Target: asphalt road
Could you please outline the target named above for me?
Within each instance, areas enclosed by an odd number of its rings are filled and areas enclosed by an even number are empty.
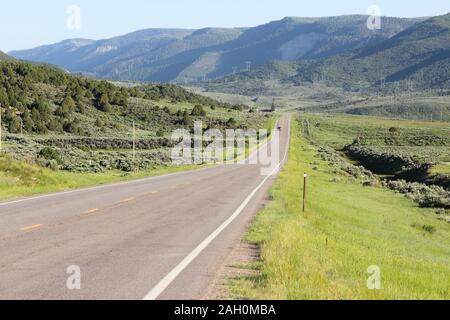
[[[42,196],[0,203],[0,299],[201,299],[220,266],[235,244],[240,240],[253,216],[257,211],[276,175],[268,176],[261,175],[260,165],[229,164],[135,181]],[[289,141],[290,119],[287,115],[281,119],[280,162],[286,160]],[[78,284],[75,277],[79,269],[67,269],[72,266],[79,266],[81,289],[68,290],[67,284]]]

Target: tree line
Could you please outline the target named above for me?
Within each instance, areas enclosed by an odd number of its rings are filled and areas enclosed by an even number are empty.
[[[117,86],[107,81],[72,75],[57,68],[45,65],[39,65],[15,61],[2,61],[0,65],[0,105],[2,112],[2,126],[12,133],[18,133],[22,130],[27,133],[46,134],[51,132],[79,134],[81,125],[78,114],[85,114],[94,108],[105,113],[112,113],[115,107],[127,107],[129,97],[155,100],[167,99],[173,102],[187,102],[202,105],[208,105],[212,108],[220,107],[224,108],[243,109],[242,105],[232,105],[192,93],[178,86],[170,84],[148,84],[130,88]],[[201,113],[198,107],[194,113]]]

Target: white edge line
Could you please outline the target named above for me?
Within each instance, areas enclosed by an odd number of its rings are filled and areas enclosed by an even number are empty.
[[[149,292],[142,300],[156,300],[184,270],[186,268],[207,248],[209,244],[239,216],[248,204],[255,195],[274,174],[277,173],[280,168],[287,158],[290,148],[291,126],[289,122],[289,129],[287,149],[283,159],[271,173],[257,186],[228,219],[204,240],[186,257],[171,271],[152,289]]]

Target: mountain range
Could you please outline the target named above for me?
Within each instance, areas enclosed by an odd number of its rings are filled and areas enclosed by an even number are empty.
[[[417,23],[385,40],[349,50],[342,53],[314,59],[301,59],[293,62],[285,61],[273,61],[257,67],[249,71],[223,77],[212,82],[207,85],[220,85],[226,83],[242,83],[242,81],[278,79],[286,83],[300,84],[324,81],[335,86],[358,90],[362,88],[385,88],[390,86],[391,91],[400,85],[402,89],[411,89],[448,88],[450,84],[450,14],[433,17]]]
[[[351,51],[347,53],[307,63],[300,63],[298,67],[299,72],[297,76],[298,80],[311,80],[321,72],[329,81],[342,84],[354,84],[362,82],[381,85],[402,82],[407,82],[416,89],[424,89],[432,87],[448,87],[450,83],[450,14],[434,17],[416,24],[388,39],[378,44]]]
[[[148,29],[109,39],[100,40],[72,39],[28,50],[8,52],[17,59],[41,62],[57,65],[73,73],[80,73],[102,78],[117,80],[133,80],[153,82],[186,82],[217,78],[262,65],[274,60],[291,61],[321,60],[359,50],[366,55],[373,55],[375,48],[382,48],[386,41],[422,22],[425,18],[382,18],[382,28],[378,30],[370,30],[367,26],[368,15],[349,15],[345,16],[318,18],[301,18],[289,17],[252,28],[206,28],[198,30],[184,29]]]

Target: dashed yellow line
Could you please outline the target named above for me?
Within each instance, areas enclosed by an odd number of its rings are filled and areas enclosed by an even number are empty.
[[[43,227],[43,225],[41,224],[35,224],[37,225],[33,225],[21,228],[20,231],[26,232],[30,231]]]
[[[121,204],[122,204],[134,201],[136,199],[133,197],[129,198],[123,200],[118,203]]]
[[[89,215],[97,212],[101,210],[97,208],[93,208],[95,209],[91,209],[83,212],[82,215]]]
[[[154,191],[147,193],[150,195],[154,195],[158,193],[160,191]]]

